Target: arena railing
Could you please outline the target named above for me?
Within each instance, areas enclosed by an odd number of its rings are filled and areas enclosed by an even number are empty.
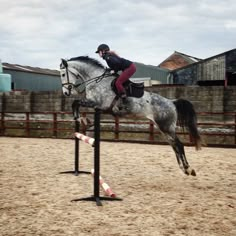
[[[74,124],[74,120],[71,112],[1,112],[0,123],[0,136],[16,137],[55,138],[73,138]],[[153,122],[147,120],[142,117],[132,116],[125,118],[114,117],[104,113],[101,118],[101,138],[105,141],[128,142],[154,144],[166,144],[166,140],[161,134],[159,130],[154,126]],[[198,112],[198,127],[206,146],[225,147],[236,147],[236,112]],[[186,130],[182,130],[178,127],[177,132],[185,145],[192,145],[191,138]],[[90,119],[93,115],[91,111],[82,111],[82,117]],[[82,122],[81,131],[86,134],[85,127]],[[93,128],[91,127],[89,132],[93,132]]]

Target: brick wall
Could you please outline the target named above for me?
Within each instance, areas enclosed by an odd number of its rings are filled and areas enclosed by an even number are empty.
[[[172,99],[184,98],[192,102],[197,112],[236,112],[236,86],[230,86],[225,88],[221,86],[197,87],[199,86],[184,86],[182,87],[153,87],[148,89],[149,91],[156,92],[165,97]]]
[[[33,112],[56,111],[71,111],[71,105],[73,101],[74,100],[78,98],[74,97],[66,97],[61,94],[61,92],[31,92],[21,91],[18,91],[14,92],[10,92],[0,93],[0,111],[11,112]]]
[[[236,112],[236,86],[230,86],[226,88],[220,86],[204,87],[193,86],[181,87],[160,87],[156,86],[158,87],[147,88],[148,91],[160,93],[159,94],[170,99],[184,98],[192,102],[197,112]],[[74,99],[78,99],[75,96],[71,97],[66,97],[61,94],[61,92],[33,92],[18,91],[12,92],[0,93],[0,111],[11,112],[33,112],[56,111],[71,111],[71,105]]]

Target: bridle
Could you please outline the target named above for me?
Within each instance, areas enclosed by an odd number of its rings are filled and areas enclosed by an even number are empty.
[[[94,82],[98,83],[104,78],[111,76],[110,70],[106,68],[103,73],[99,76],[95,77],[85,81],[83,78],[83,77],[77,70],[73,68],[69,68],[68,64],[66,60],[65,61],[64,59],[63,64],[66,70],[67,81],[66,83],[62,83],[62,87],[66,88],[68,90],[68,94],[66,91],[65,94],[66,96],[70,96],[71,94],[72,89],[75,89],[81,86],[85,85],[84,89],[81,92],[80,90],[81,94],[85,90],[86,86]],[[82,80],[82,82],[80,83],[75,84],[70,82],[69,76],[69,72],[74,75],[77,80]],[[65,74],[64,74],[61,76],[65,76]]]
[[[77,71],[75,72],[73,68],[69,69],[68,66],[68,64],[65,65],[66,73],[67,81],[66,83],[62,83],[62,87],[66,88],[68,90],[68,94],[66,91],[65,94],[66,96],[70,96],[71,94],[72,89],[75,89],[85,83],[85,82],[82,76]],[[69,76],[69,72],[74,75],[76,79],[81,79],[82,81],[82,83],[75,84],[70,82]],[[64,77],[66,75],[64,74],[60,75]]]

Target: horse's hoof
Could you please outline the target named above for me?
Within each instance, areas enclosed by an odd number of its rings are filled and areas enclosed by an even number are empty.
[[[185,170],[185,174],[188,175],[196,176],[196,173],[194,169],[189,168]]]
[[[196,176],[196,173],[194,169],[192,169],[191,174],[192,176]]]

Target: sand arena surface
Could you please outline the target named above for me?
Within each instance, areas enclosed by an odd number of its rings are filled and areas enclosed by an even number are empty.
[[[94,202],[71,202],[71,200],[84,197],[89,197],[93,192],[93,179],[87,175],[81,175],[77,177],[73,175],[62,175],[58,172],[74,169],[74,140],[9,138],[0,137],[0,235],[24,236],[30,235],[55,236],[82,235],[111,236],[170,236],[174,235],[203,236],[236,236],[236,149],[206,148],[198,152],[192,147],[186,147],[186,154],[190,165],[197,171],[197,177],[185,176],[178,167],[174,154],[170,146],[118,143],[101,142],[101,174],[114,191],[124,201],[118,202],[103,201],[103,206],[98,208]],[[81,169],[90,170],[93,166],[93,149],[88,145],[81,143]]]

